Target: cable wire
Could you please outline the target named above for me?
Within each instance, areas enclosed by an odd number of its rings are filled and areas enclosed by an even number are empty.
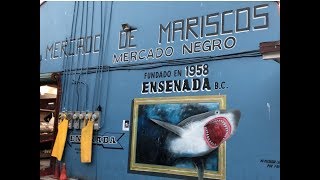
[[[67,89],[66,85],[67,81],[67,74],[66,70],[67,62],[70,50],[70,47],[69,49],[69,53],[67,49],[67,58],[64,57],[66,57],[64,53],[63,60],[63,71],[62,76],[63,74],[62,84],[63,88],[62,86],[62,102],[61,100],[62,106],[60,106],[60,111],[63,110],[61,111],[66,111],[66,99],[67,95],[66,91]],[[74,5],[73,16],[72,20],[72,24],[70,36],[72,36],[74,21],[75,17],[76,3],[75,1]],[[66,40],[68,44],[68,39],[66,36]],[[67,43],[67,45],[69,48],[70,46],[69,44],[69,47]]]
[[[226,60],[230,59],[231,60],[238,59],[246,57],[258,57],[263,55],[258,51],[260,50],[256,50],[254,51],[250,51],[232,54],[217,56],[210,56],[194,57],[177,59],[161,61],[162,62],[142,63],[129,64],[114,66],[108,66],[106,65],[101,68],[103,68],[103,72],[115,71],[128,70],[140,70],[153,69],[161,67],[173,66],[182,65],[187,65],[206,62],[217,61]],[[93,68],[88,68],[88,74],[97,72],[98,67],[91,67]]]
[[[69,73],[70,78],[69,79],[71,78],[71,96],[70,94],[69,98],[71,102],[72,103],[69,103],[71,107],[70,108],[71,111],[74,111],[74,92],[75,86],[72,86],[73,82],[72,84],[73,81],[72,76],[72,71],[74,71],[72,67],[73,67],[74,62],[73,59],[74,61],[75,51],[74,54],[72,56],[70,64],[71,64],[69,69],[70,71],[70,75]],[[76,19],[74,31],[74,40],[75,40],[78,20],[78,19],[79,3],[79,1],[77,4]]]
[[[76,50],[77,48],[78,57],[76,61],[76,70],[74,72],[73,78],[74,78],[73,82],[74,82],[76,93],[75,92],[76,98],[74,98],[75,104],[75,111],[78,111],[79,109],[79,84],[80,84],[78,80],[79,79],[81,74],[79,72],[79,76],[76,80],[76,75],[79,68],[78,67],[79,63],[80,65],[81,55],[81,51],[78,43]],[[81,46],[82,29],[83,25],[84,11],[84,3],[85,3],[83,0],[82,4],[82,8],[81,19],[79,40],[77,41]],[[83,47],[82,45],[82,49],[83,51]],[[82,41],[83,43],[85,42],[83,41]]]

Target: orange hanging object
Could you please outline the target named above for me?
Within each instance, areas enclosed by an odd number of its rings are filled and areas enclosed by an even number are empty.
[[[62,167],[61,172],[59,180],[68,180],[66,169],[66,166],[64,162],[62,165]]]

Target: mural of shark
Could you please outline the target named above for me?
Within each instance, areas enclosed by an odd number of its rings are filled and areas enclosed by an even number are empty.
[[[201,180],[203,179],[204,167],[204,162],[206,157],[234,134],[238,126],[241,114],[239,110],[232,110],[228,111],[220,110],[216,110],[195,115],[187,118],[175,125],[162,121],[150,118],[151,121],[164,128],[171,132],[168,135],[165,142],[169,152],[177,158],[191,158],[198,172],[198,179]]]

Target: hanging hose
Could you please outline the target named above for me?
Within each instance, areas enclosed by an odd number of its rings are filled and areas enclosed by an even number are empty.
[[[85,48],[84,53],[85,53],[83,59],[81,66],[81,68],[78,78],[78,80],[76,81],[80,82],[80,78],[82,74],[83,76],[83,70],[85,63],[86,57],[86,53],[87,47],[85,46],[83,47]],[[85,30],[85,37],[87,38],[87,34],[88,22],[88,6],[89,2],[86,2],[87,6],[86,4],[86,20],[85,25],[86,23]],[[85,103],[82,104],[81,102],[80,110],[83,111],[84,111]],[[86,90],[87,86],[88,85],[84,83],[84,82],[80,83],[85,86],[84,90]],[[84,102],[86,101],[86,97],[85,99],[83,98],[85,100],[81,101]],[[86,46],[87,44],[87,39],[86,40]],[[86,96],[82,96],[80,97],[84,97]],[[84,93],[86,93],[85,91]]]
[[[78,57],[76,61],[76,70],[74,72],[73,77],[73,81],[75,84],[76,94],[76,98],[74,98],[75,100],[75,110],[76,112],[79,108],[79,96],[80,98],[79,93],[79,81],[77,80],[75,80],[80,78],[80,74],[79,72],[79,77],[77,78],[76,77],[77,72],[79,68],[78,69],[78,65],[81,63],[79,62],[81,58],[81,51],[79,47],[78,49],[79,45],[78,44],[77,49]],[[82,29],[83,25],[84,11],[84,3],[86,2],[82,2],[82,11],[81,16],[80,33],[80,38],[78,43],[80,43],[81,45]],[[82,42],[84,43],[83,40]],[[83,48],[82,49],[83,51]]]
[[[106,76],[107,74],[106,86],[103,87],[106,87],[106,92],[105,90],[106,96],[105,103],[103,109],[104,107],[104,117],[103,119],[101,116],[100,123],[100,127],[103,128],[104,126],[104,118],[107,118],[106,117],[106,112],[108,96],[109,82],[109,75],[110,77],[109,70],[109,66],[103,65],[103,67],[106,67],[106,73],[107,71]],[[110,35],[111,20],[112,12],[113,2],[110,3],[109,19],[108,26],[107,39],[109,39]],[[104,80],[103,82],[105,82]]]
[[[96,76],[94,90],[94,100],[92,106],[92,111],[96,111],[95,110],[94,106],[99,107],[99,91],[100,85],[102,78],[101,80],[102,69],[103,69],[101,64],[103,56],[102,56],[104,44],[104,36],[105,24],[103,20],[103,2],[101,2],[101,11],[100,9],[101,17],[101,32],[100,45],[100,49],[97,66],[96,72]]]
[[[72,111],[74,110],[74,87],[72,85],[73,83],[71,82],[73,81],[72,76],[72,71],[74,71],[73,69],[74,59],[74,55],[76,54],[73,54],[71,60],[69,70],[69,76],[68,80],[69,79],[71,83],[71,86],[68,87],[71,87],[71,94],[68,96],[71,103],[67,103],[71,105],[70,106],[69,110]],[[78,17],[79,9],[79,1],[77,4],[76,18],[74,32],[73,36],[71,40],[74,39],[75,39],[77,32]]]
[[[62,106],[60,106],[60,111],[66,111],[66,99],[67,95],[66,91],[67,89],[66,85],[67,81],[67,74],[66,69],[67,63],[65,57],[66,57],[64,53],[63,60],[63,72],[62,87],[63,85],[62,90]],[[75,2],[74,5],[73,16],[72,21],[71,34],[70,32],[71,36],[72,37],[73,28],[75,16],[76,4],[78,2]],[[68,53],[70,52],[70,48],[69,47],[69,52],[67,50],[67,60],[68,58]],[[66,36],[66,40],[68,43],[67,39],[68,39]]]
[[[88,91],[88,87],[89,89],[87,80],[88,79],[89,63],[91,61],[92,53],[90,53],[89,56],[87,64],[86,73],[85,83],[86,87],[85,91],[86,99],[85,110],[88,111],[89,111],[89,108],[88,101],[89,103],[88,96],[89,98],[88,94],[89,90]],[[93,0],[92,5],[92,12],[91,27],[91,32],[90,36],[92,39],[93,31],[93,26],[94,14],[95,10],[94,12],[95,3],[94,5],[95,2]],[[92,43],[90,43],[90,51],[92,47]]]

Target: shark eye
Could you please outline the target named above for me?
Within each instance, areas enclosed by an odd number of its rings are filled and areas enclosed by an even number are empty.
[[[215,110],[215,114],[220,114],[220,111],[219,110]]]

